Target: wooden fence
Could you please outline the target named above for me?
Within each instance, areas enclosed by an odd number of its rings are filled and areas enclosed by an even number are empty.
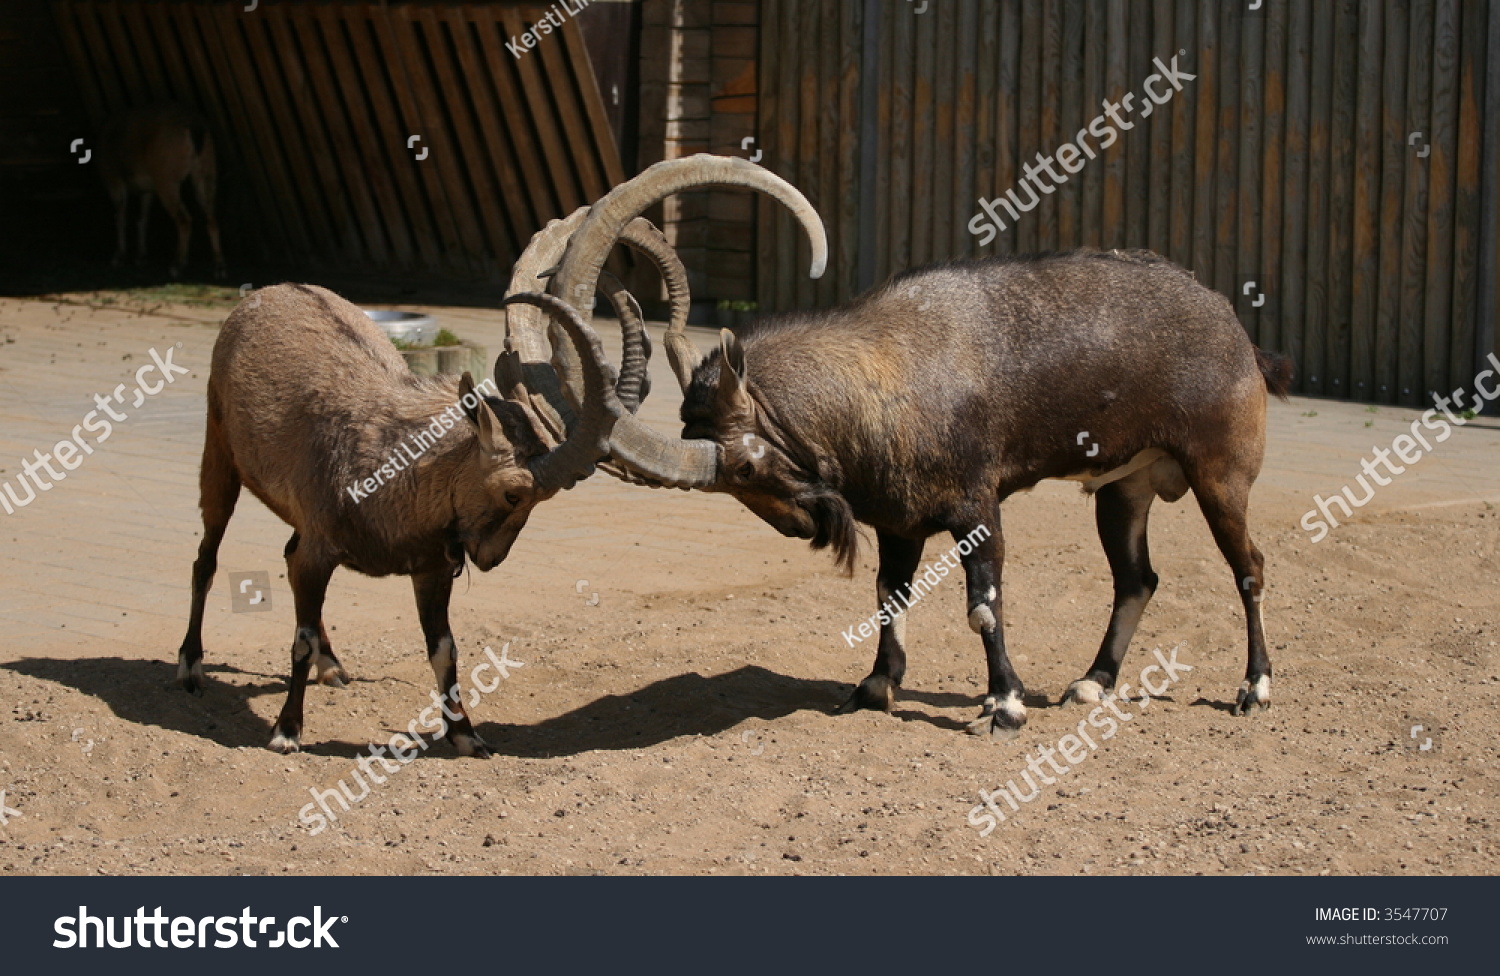
[[[762,307],[780,309],[841,301],[896,272],[945,259],[1080,247],[1147,247],[1169,256],[1233,300],[1253,340],[1296,358],[1299,392],[1389,403],[1425,404],[1428,391],[1472,387],[1477,362],[1494,347],[1500,206],[1500,0],[1264,0],[1256,12],[1243,0],[764,0],[761,12],[759,144],[765,165],[803,189],[826,218],[833,250],[829,274],[820,283],[805,280],[806,250],[790,220],[767,202],[760,205],[757,247],[758,297]],[[1013,221],[984,246],[970,229],[981,196],[991,200],[1022,184],[1024,166],[1058,150],[1129,91],[1137,99],[1112,145],[1088,139],[1096,157]],[[1180,70],[1195,76],[1145,117],[1143,85],[1176,57]]]
[[[472,280],[506,280],[514,258],[543,223],[596,199],[625,175],[576,19],[515,55],[507,47],[544,16],[552,3],[483,3],[275,2],[243,3],[196,0],[55,0],[54,11],[82,96],[96,126],[122,107],[172,99],[200,107],[223,145],[220,154],[253,201],[237,227],[226,227],[226,247],[254,248],[262,260],[295,261],[311,269],[356,269],[367,274],[425,272]]]

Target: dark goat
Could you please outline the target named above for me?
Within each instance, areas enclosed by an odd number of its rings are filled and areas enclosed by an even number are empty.
[[[724,332],[719,354],[677,375],[685,381],[684,440],[640,437],[630,446],[611,436],[613,460],[647,483],[728,491],[783,534],[831,546],[845,566],[853,566],[859,521],[875,527],[879,550],[879,599],[908,594],[927,538],[944,531],[969,545],[963,557],[969,623],[982,639],[988,667],[987,697],[971,732],[1011,729],[1024,725],[1023,686],[1008,660],[1002,630],[1000,502],[1048,477],[1078,480],[1097,497],[1096,522],[1114,577],[1115,603],[1109,627],[1093,665],[1065,697],[1098,702],[1114,685],[1136,625],[1157,584],[1147,549],[1147,516],[1153,499],[1177,500],[1190,486],[1233,575],[1247,617],[1248,667],[1234,707],[1238,714],[1270,705],[1271,671],[1260,614],[1264,560],[1247,533],[1246,506],[1263,457],[1267,389],[1284,396],[1291,362],[1254,349],[1225,298],[1197,283],[1190,273],[1148,252],[1082,252],[1022,260],[987,260],[914,270],[840,308],[791,314],[755,323],[739,338]],[[687,159],[604,199],[574,236],[553,287],[556,294],[592,294],[599,265],[628,220],[668,193],[723,181],[724,162]],[[877,662],[844,707],[891,709],[906,666],[899,616],[880,628]],[[683,344],[668,334],[668,348],[684,356]],[[820,237],[814,234],[814,266],[820,265]]]

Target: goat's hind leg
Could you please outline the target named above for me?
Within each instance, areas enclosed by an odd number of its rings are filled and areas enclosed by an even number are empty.
[[[453,578],[450,569],[443,567],[433,571],[413,574],[412,580],[429,659],[436,681],[441,706],[448,728],[447,739],[461,755],[488,759],[492,754],[489,747],[475,731],[465,710],[457,670],[457,648],[451,632],[448,614]]]
[[[206,601],[217,567],[217,553],[230,518],[234,512],[241,485],[240,477],[223,446],[217,425],[210,415],[200,473],[200,505],[204,527],[204,532],[192,573],[192,597],[189,626],[179,651],[177,680],[186,691],[198,695],[203,695],[204,677],[202,665],[203,648],[201,630]]]
[[[1157,587],[1158,579],[1150,564],[1147,537],[1149,509],[1155,497],[1149,469],[1100,488],[1096,496],[1096,521],[1099,535],[1113,575],[1114,603],[1107,631],[1097,655],[1087,674],[1070,685],[1063,697],[1063,702],[1098,703],[1114,688],[1125,656],[1143,613]]]
[[[1270,707],[1272,670],[1266,646],[1261,608],[1264,586],[1264,557],[1250,539],[1247,522],[1248,495],[1254,477],[1231,469],[1226,472],[1194,472],[1192,487],[1215,541],[1231,567],[1246,617],[1248,648],[1246,676],[1237,694],[1234,715],[1249,715],[1258,706],[1262,711]]]

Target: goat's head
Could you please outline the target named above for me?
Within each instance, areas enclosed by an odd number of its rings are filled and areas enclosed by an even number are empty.
[[[732,333],[722,330],[719,355],[698,363],[686,391],[682,409],[683,437],[695,446],[712,450],[716,456],[714,481],[698,487],[730,494],[783,535],[810,540],[814,549],[831,547],[839,564],[851,572],[859,543],[852,509],[836,487],[838,475],[818,453],[799,441],[753,393],[745,352]]]
[[[568,435],[554,447],[547,429],[534,412],[523,389],[510,388],[504,397],[482,395],[467,372],[459,385],[460,403],[475,436],[469,476],[454,480],[453,495],[457,542],[477,568],[487,572],[505,559],[536,505],[591,474],[595,463],[608,453],[608,435],[623,411],[599,339],[574,308],[547,294],[522,294],[509,297],[503,304],[527,303],[550,313],[571,343],[585,377],[584,403]]]

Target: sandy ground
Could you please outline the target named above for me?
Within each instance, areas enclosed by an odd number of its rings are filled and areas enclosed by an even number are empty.
[[[851,580],[726,498],[632,488],[601,476],[539,508],[508,563],[459,584],[453,614],[466,672],[487,646],[521,663],[471,710],[495,758],[463,759],[442,741],[393,773],[318,834],[298,817],[315,791],[355,782],[356,758],[419,716],[431,685],[408,583],[336,574],[326,611],[334,643],[355,679],[347,689],[311,689],[303,753],[283,758],[264,749],[283,696],[293,617],[279,553],[289,531],[247,494],[228,534],[205,628],[210,689],[197,699],[173,685],[198,529],[195,488],[208,354],[222,310],[73,298],[66,302],[0,300],[0,480],[13,478],[21,458],[66,436],[92,403],[169,345],[194,372],[143,403],[79,469],[0,527],[0,872],[124,874],[701,873],[1492,874],[1500,863],[1494,715],[1500,702],[1500,520],[1496,422],[1476,420],[1381,492],[1357,517],[1315,545],[1297,523],[1313,497],[1352,481],[1362,458],[1410,425],[1412,411],[1302,400],[1271,405],[1269,449],[1251,515],[1271,583],[1264,609],[1276,672],[1275,707],[1249,720],[1228,714],[1244,668],[1243,624],[1230,575],[1190,497],[1153,511],[1152,554],[1162,581],[1124,669],[1135,676],[1159,646],[1193,667],[1160,699],[1119,705],[1131,719],[985,837],[968,819],[980,792],[1020,778],[1030,755],[1073,731],[1086,712],[1055,702],[1091,661],[1107,619],[1111,590],[1089,503],[1073,485],[1046,484],[1005,504],[1007,625],[1010,648],[1029,690],[1030,724],[1009,742],[964,735],[983,691],[983,652],[963,619],[962,586],[949,580],[910,613],[908,681],[894,714],[830,715],[873,660],[871,642],[851,649],[840,634],[874,612],[872,548]],[[232,613],[226,571],[269,571],[271,611]],[[487,311],[438,309],[446,325],[497,350],[499,317]],[[678,397],[662,362],[647,416],[669,429]]]

